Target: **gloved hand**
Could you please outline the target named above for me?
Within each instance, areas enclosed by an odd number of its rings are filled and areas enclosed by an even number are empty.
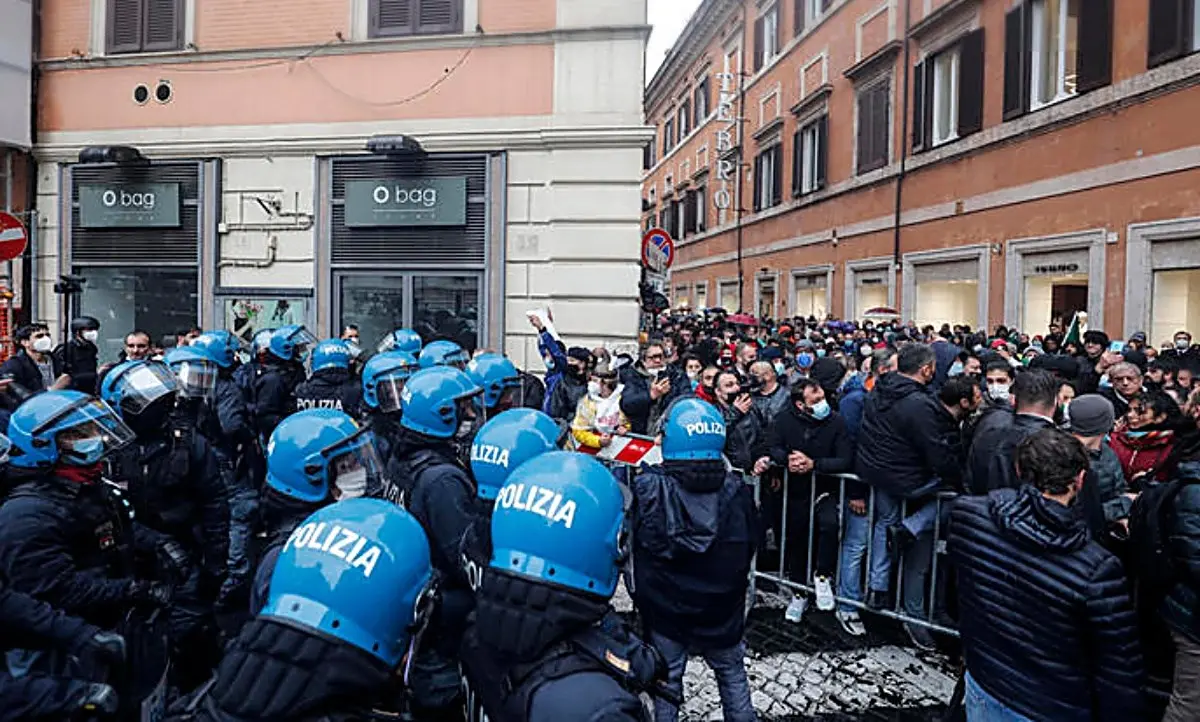
[[[157,550],[161,562],[176,579],[186,579],[190,572],[192,565],[190,556],[181,544],[173,540],[167,540],[158,545]]]
[[[160,607],[168,607],[173,599],[173,590],[169,585],[143,580],[135,580],[129,583],[129,596],[133,601]]]
[[[84,652],[94,656],[112,664],[122,664],[126,658],[126,643],[123,636],[115,632],[101,631],[88,638],[84,645]]]
[[[116,691],[108,684],[88,683],[82,685],[71,697],[68,701],[70,709],[74,712],[85,712],[93,714],[114,715],[118,709],[118,697]]]

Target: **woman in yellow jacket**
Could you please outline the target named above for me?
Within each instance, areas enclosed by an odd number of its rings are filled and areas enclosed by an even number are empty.
[[[587,394],[579,400],[571,429],[576,450],[588,449],[597,450],[610,444],[613,436],[625,433],[629,427],[628,421],[620,409],[620,401],[623,388],[618,382],[616,373],[602,363],[592,373],[589,381]]]

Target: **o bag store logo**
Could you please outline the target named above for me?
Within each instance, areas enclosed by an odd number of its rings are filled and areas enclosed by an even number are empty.
[[[450,226],[465,226],[467,197],[466,177],[444,178],[388,179],[347,181],[345,185],[344,222],[345,227]]]
[[[166,183],[148,184],[81,184],[78,188],[80,228],[180,227],[181,223],[180,216],[180,191],[179,184]]]

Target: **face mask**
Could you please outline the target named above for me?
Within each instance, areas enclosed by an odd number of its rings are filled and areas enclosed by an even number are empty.
[[[690,381],[691,388],[694,392],[699,386],[699,378],[691,378]]]
[[[863,345],[860,349],[861,355],[865,358],[870,356],[873,350],[871,346]]]
[[[818,420],[822,420],[829,416],[831,410],[830,406],[826,400],[823,400],[811,407],[810,412],[813,417]]]
[[[455,438],[459,440],[469,439],[473,436],[476,426],[476,420],[473,419],[461,421],[455,433]]]
[[[963,364],[957,361],[953,363],[948,372],[948,376],[952,377],[961,375],[963,372]]]
[[[349,499],[362,497],[366,491],[368,474],[365,468],[360,468],[354,470],[342,473],[336,479],[335,483],[340,492],[340,499]]]
[[[32,344],[34,351],[41,353],[46,353],[51,351],[53,347],[53,340],[47,336],[43,336],[34,340]]]
[[[777,375],[781,375],[785,373],[785,367],[783,363],[779,361],[773,363],[773,367]]]
[[[362,348],[357,343],[349,342],[348,341],[347,345],[351,359],[356,359],[360,357],[362,353]]]
[[[587,389],[589,396],[594,398],[599,397],[601,389],[600,382],[592,381],[588,383]]]
[[[91,329],[83,331],[82,335],[84,339],[94,344],[97,340],[99,335],[98,330],[89,330]]]
[[[104,447],[103,439],[97,438],[86,439],[73,442],[70,450],[65,452],[67,456],[71,457],[71,460],[81,466],[86,466],[99,462],[103,455]]]
[[[1149,432],[1147,431],[1127,430],[1125,433],[1126,436],[1130,438],[1137,439],[1143,438],[1147,436]]]
[[[737,398],[740,394],[740,391],[735,391],[725,394],[725,403],[732,405]]]
[[[822,358],[826,356],[826,352],[827,353],[825,349],[818,349],[816,353],[818,358]]]
[[[797,355],[797,362],[799,366],[807,368],[813,364],[814,357],[811,353],[801,353]]]
[[[694,381],[698,376],[698,371],[689,370],[685,373],[690,381]]]
[[[1007,401],[1010,396],[1010,386],[1007,384],[988,384],[988,393],[991,398],[996,401]]]
[[[1180,350],[1186,350],[1190,345],[1190,340],[1182,338],[1174,340],[1175,347]]]
[[[585,373],[584,370],[578,368],[573,366],[567,366],[567,374],[576,379],[582,379]]]

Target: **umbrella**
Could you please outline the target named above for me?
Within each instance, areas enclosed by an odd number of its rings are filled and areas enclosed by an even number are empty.
[[[749,314],[743,313],[739,313],[728,316],[727,320],[728,322],[736,325],[753,326],[757,326],[758,322],[756,318]]]
[[[900,313],[895,309],[888,307],[874,307],[866,311],[863,315],[864,319],[875,321],[878,320],[896,320],[900,318]]]

